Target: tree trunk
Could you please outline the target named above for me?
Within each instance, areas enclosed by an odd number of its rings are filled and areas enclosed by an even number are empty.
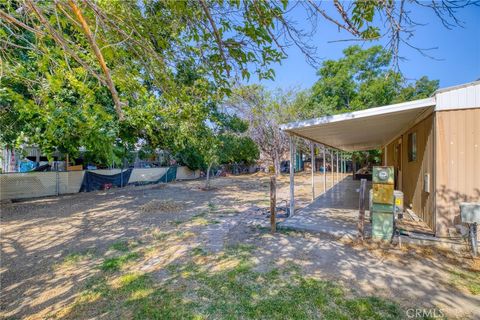
[[[212,165],[212,164],[211,162],[208,166],[208,167],[206,175],[206,179],[205,188],[206,190],[210,189],[210,172]]]
[[[278,150],[275,150],[274,152],[274,156],[273,160],[274,164],[275,176],[277,177],[279,176],[281,172],[280,165],[280,161],[278,153]]]

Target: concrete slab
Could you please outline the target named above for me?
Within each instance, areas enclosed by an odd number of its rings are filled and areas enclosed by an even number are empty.
[[[360,181],[353,180],[352,176],[348,176],[318,197],[309,205],[296,212],[295,215],[287,219],[283,222],[279,224],[279,228],[284,228],[302,231],[326,233],[338,237],[347,236],[356,236],[357,232],[359,197],[358,190],[360,186]],[[366,233],[368,234],[370,229],[369,216],[368,210],[366,212]],[[367,182],[367,191],[371,186],[370,182]]]

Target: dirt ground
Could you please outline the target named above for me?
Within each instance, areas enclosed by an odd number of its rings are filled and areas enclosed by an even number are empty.
[[[411,247],[384,247],[372,245],[359,245],[324,235],[285,231],[271,235],[266,228],[268,221],[265,211],[269,204],[269,177],[263,174],[214,178],[211,191],[202,191],[203,181],[174,182],[164,185],[135,187],[2,204],[1,209],[1,294],[0,315],[4,318],[95,318],[86,314],[76,315],[65,311],[78,300],[79,295],[91,279],[107,268],[116,268],[115,252],[123,251],[123,245],[143,249],[141,256],[132,257],[136,263],[124,266],[131,271],[149,273],[158,284],[165,280],[172,265],[187,264],[193,259],[191,252],[205,252],[207,256],[220,253],[235,245],[245,244],[252,245],[255,270],[262,272],[295,264],[305,276],[335,281],[349,289],[351,294],[360,296],[373,295],[395,300],[403,306],[438,308],[451,318],[480,319],[480,294],[465,281],[478,281],[480,263],[470,258],[467,253],[451,253]],[[311,200],[310,175],[301,173],[296,179],[297,207],[306,206]],[[277,197],[279,205],[285,205],[288,198],[288,176],[281,176],[279,180]],[[320,177],[316,187],[317,193],[324,189]],[[212,268],[225,267],[213,264]]]

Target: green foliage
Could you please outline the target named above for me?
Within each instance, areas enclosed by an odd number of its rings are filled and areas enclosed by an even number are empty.
[[[177,153],[176,157],[178,161],[181,165],[185,165],[192,170],[196,170],[200,169],[205,168],[205,163],[203,158],[199,151],[194,148],[194,146],[190,146],[192,147],[187,147]]]
[[[424,76],[419,79],[413,84],[411,84],[406,87],[402,88],[398,95],[394,100],[394,102],[401,102],[410,101],[416,99],[428,98],[438,89],[439,85],[439,80],[429,80],[428,77]]]
[[[259,157],[259,151],[258,147],[255,143],[250,137],[244,136],[239,136],[229,133],[218,136],[221,144],[220,153],[220,158],[219,162],[222,164],[253,164]]]
[[[27,29],[0,27],[2,36],[8,36],[8,43],[12,44],[2,57],[2,86],[0,90],[0,144],[15,147],[36,145],[50,157],[54,152],[68,153],[72,158],[78,155],[80,148],[87,150],[89,161],[106,164],[119,163],[126,152],[131,151],[140,139],[152,148],[184,153],[188,146],[193,146],[207,162],[217,162],[215,139],[211,139],[209,123],[222,122],[229,132],[243,133],[247,127],[239,118],[211,112],[215,101],[221,100],[229,90],[229,80],[235,70],[247,79],[253,71],[261,78],[273,78],[271,63],[280,61],[283,57],[280,49],[271,47],[273,40],[266,29],[272,29],[285,9],[272,2],[246,3],[234,1],[208,2],[206,8],[186,2],[166,1],[123,2],[119,1],[82,2],[79,7],[91,29],[95,31],[95,39],[102,52],[123,105],[125,121],[118,121],[111,94],[97,79],[104,76],[89,42],[65,3],[32,2],[45,16],[48,23],[42,23],[33,9],[20,14],[16,10],[17,2],[8,0],[4,10],[19,20],[39,30],[38,35]],[[58,36],[72,51],[64,50],[57,41]],[[210,14],[214,16],[216,32],[211,31]],[[49,23],[59,35],[55,38],[48,27]],[[194,167],[200,167],[200,161],[192,156]]]
[[[319,80],[312,86],[310,100],[305,105],[305,114],[309,117],[328,115],[358,110],[400,102],[428,97],[438,88],[438,81],[430,81],[427,77],[423,77],[414,84],[405,87],[402,85],[405,81],[401,74],[391,69],[391,54],[379,46],[374,46],[364,50],[357,46],[351,46],[344,50],[344,57],[337,60],[326,60],[318,72]]]

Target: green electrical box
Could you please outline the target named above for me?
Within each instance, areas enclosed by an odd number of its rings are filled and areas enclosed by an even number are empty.
[[[393,212],[389,212],[373,211],[372,214],[372,238],[376,239],[385,240],[391,240],[393,233]]]
[[[373,167],[372,183],[373,194],[373,198],[371,210],[372,222],[372,239],[390,240],[393,235],[394,215],[394,168],[382,166],[383,167]]]

